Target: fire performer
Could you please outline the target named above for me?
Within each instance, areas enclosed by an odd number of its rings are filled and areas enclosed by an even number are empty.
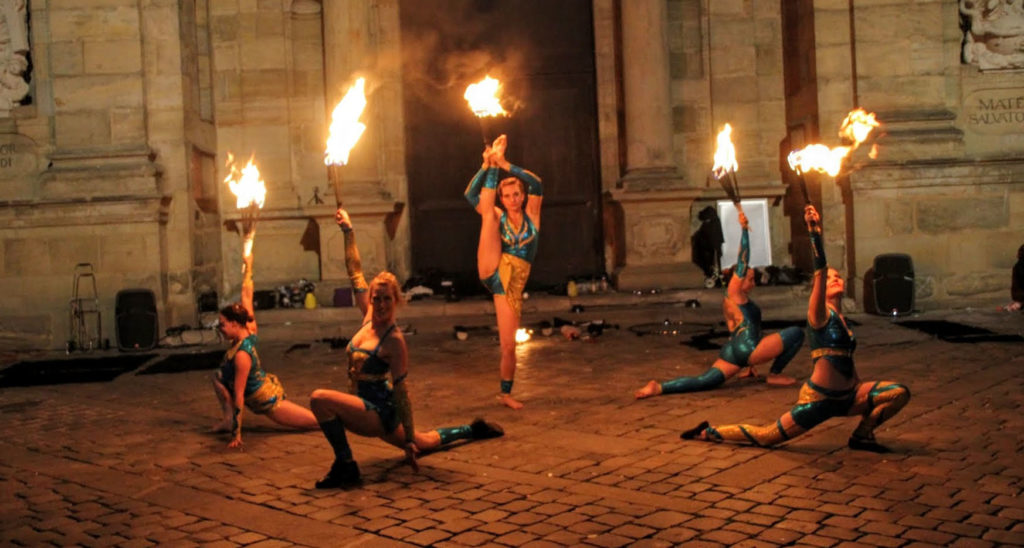
[[[796,405],[773,423],[758,427],[743,424],[720,426],[711,426],[705,421],[681,434],[681,438],[719,442],[728,441],[751,443],[761,447],[768,447],[796,437],[832,417],[861,415],[861,421],[849,439],[848,446],[852,449],[884,453],[890,450],[876,441],[874,431],[881,424],[896,414],[909,401],[910,393],[906,386],[888,381],[873,381],[861,382],[854,365],[853,357],[856,341],[841,311],[841,301],[846,286],[838,271],[828,267],[825,257],[820,217],[813,205],[806,205],[805,219],[811,239],[815,269],[808,309],[808,327],[813,365],[812,376],[801,388]]]
[[[749,368],[745,376],[756,376],[755,366],[773,360],[766,382],[779,386],[789,386],[796,383],[794,378],[781,374],[783,369],[797,353],[804,340],[803,331],[797,327],[789,327],[778,333],[763,336],[761,329],[761,309],[748,297],[755,286],[754,271],[750,266],[749,223],[743,211],[739,210],[739,222],[742,229],[738,257],[723,300],[723,311],[730,333],[730,339],[723,347],[718,358],[707,371],[697,377],[681,377],[660,383],[653,379],[634,393],[637,400],[659,395],[707,390],[719,386],[745,368]]]
[[[263,414],[279,424],[300,429],[314,429],[317,425],[315,418],[309,410],[286,400],[285,392],[277,377],[264,371],[257,352],[257,325],[255,319],[253,302],[254,288],[252,274],[254,240],[256,220],[265,200],[266,187],[252,158],[242,170],[236,169],[233,156],[228,152],[229,174],[225,180],[237,198],[236,205],[241,212],[243,273],[241,300],[221,309],[219,319],[219,330],[232,344],[213,380],[214,389],[224,414],[223,421],[212,428],[216,432],[232,432],[232,438],[227,447],[236,448],[242,445],[241,433],[243,404],[256,414]]]
[[[509,163],[504,157],[508,139],[502,134],[484,150],[482,166],[466,188],[465,197],[480,215],[482,221],[477,254],[478,274],[483,284],[492,293],[498,325],[501,353],[499,402],[513,409],[521,409],[523,404],[511,396],[516,367],[515,336],[519,325],[524,290],[538,246],[541,223],[541,207],[543,198],[541,180],[531,172]],[[509,172],[512,176],[498,181],[499,169]]]
[[[343,487],[360,483],[360,473],[347,441],[346,430],[362,436],[377,437],[405,451],[407,462],[418,471],[417,454],[463,439],[479,440],[502,436],[501,426],[478,419],[469,424],[419,432],[415,431],[408,385],[407,347],[401,331],[395,324],[396,308],[402,300],[400,287],[394,275],[386,271],[380,273],[367,284],[362,271],[361,262],[350,217],[346,210],[339,208],[336,213],[336,221],[344,233],[347,270],[360,311],[364,314],[363,324],[352,338],[346,350],[349,367],[349,393],[319,388],[311,393],[311,407],[327,440],[333,449],[335,459],[327,475],[314,486],[320,489]]]
[[[224,415],[223,420],[212,428],[214,432],[229,432],[233,435],[227,447],[236,448],[242,445],[241,431],[243,402],[253,413],[265,415],[278,424],[297,429],[311,430],[317,428],[317,422],[310,410],[287,400],[283,386],[275,375],[268,373],[263,369],[257,350],[257,324],[255,320],[253,302],[254,287],[252,273],[253,258],[252,249],[254,229],[250,228],[243,238],[243,278],[240,301],[220,309],[219,328],[222,335],[232,344],[212,382]]]

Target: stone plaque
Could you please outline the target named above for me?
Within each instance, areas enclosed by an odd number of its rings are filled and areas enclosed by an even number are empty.
[[[965,129],[976,133],[1001,135],[1021,133],[1024,123],[1024,88],[981,89],[968,95],[963,106]]]
[[[0,134],[0,180],[7,180],[19,178],[35,173],[37,168],[37,147],[31,139],[20,135]]]

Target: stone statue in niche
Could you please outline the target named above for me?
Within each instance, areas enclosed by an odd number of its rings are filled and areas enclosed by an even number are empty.
[[[25,78],[25,73],[28,68],[28,56],[29,50],[26,5],[26,0],[0,0],[0,117],[8,117],[12,108],[18,105],[28,93],[30,88]]]
[[[978,66],[981,70],[1010,69],[1024,69],[1024,0],[959,0],[959,9],[967,23],[962,54],[964,62]]]

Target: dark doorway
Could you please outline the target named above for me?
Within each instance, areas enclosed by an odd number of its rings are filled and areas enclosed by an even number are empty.
[[[489,74],[503,82],[504,108],[513,112],[510,118],[495,119],[487,124],[487,138],[508,134],[508,160],[538,174],[545,184],[540,245],[528,287],[539,288],[565,283],[567,277],[597,274],[603,266],[600,224],[600,187],[597,134],[593,30],[591,0],[524,0],[513,2],[490,0],[401,0],[400,7],[403,59],[403,84],[413,269],[418,274],[444,272],[469,292],[484,291],[477,278],[476,253],[481,219],[462,196],[466,185],[480,165],[483,145],[480,125],[463,98],[465,87]]]
[[[803,217],[804,199],[798,188],[799,182],[796,175],[789,167],[787,157],[790,151],[799,149],[818,141],[819,131],[814,23],[814,0],[781,0],[784,77],[787,135],[780,144],[779,155],[779,166],[784,184],[791,190],[787,193],[784,206],[786,214],[790,217],[792,240],[790,245],[794,266],[805,271],[813,271],[809,239]],[[805,179],[809,197],[820,211],[821,205],[821,188],[816,174],[806,174]]]

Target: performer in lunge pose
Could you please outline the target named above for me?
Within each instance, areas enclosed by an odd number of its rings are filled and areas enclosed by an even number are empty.
[[[333,449],[335,460],[326,476],[314,485],[318,488],[333,488],[356,484],[360,481],[360,474],[347,440],[346,430],[362,436],[377,437],[405,451],[409,464],[418,471],[416,456],[420,451],[430,450],[460,439],[486,439],[504,435],[501,427],[478,418],[470,424],[421,432],[415,431],[407,378],[407,349],[403,335],[395,324],[395,309],[401,301],[400,287],[394,275],[389,272],[381,272],[367,285],[362,272],[360,259],[349,215],[344,209],[339,208],[335,218],[344,233],[347,269],[358,305],[364,316],[364,322],[347,346],[349,370],[349,393],[317,388],[311,395],[311,407],[327,440]]]
[[[805,207],[805,217],[811,240],[815,269],[808,309],[808,329],[813,367],[812,376],[801,388],[796,405],[773,423],[758,427],[746,425],[709,426],[707,420],[680,435],[684,439],[745,442],[760,446],[771,446],[797,436],[832,417],[861,415],[861,421],[847,442],[850,448],[882,453],[890,450],[876,441],[874,431],[879,425],[893,416],[909,402],[910,392],[906,386],[887,381],[860,382],[852,357],[857,343],[841,311],[841,300],[846,286],[838,271],[828,268],[825,258],[820,217],[812,205]]]
[[[299,429],[316,429],[318,425],[312,413],[307,409],[287,400],[283,387],[275,375],[267,373],[263,370],[256,347],[257,343],[257,325],[255,320],[253,303],[254,287],[252,275],[253,258],[252,249],[253,232],[244,235],[243,248],[243,278],[240,301],[227,306],[220,310],[219,329],[222,335],[232,343],[219,370],[214,376],[213,386],[223,412],[223,420],[212,428],[214,432],[229,432],[233,434],[228,446],[233,449],[242,445],[241,431],[243,402],[253,413],[265,415],[278,424]]]
[[[492,294],[496,312],[501,350],[500,373],[501,379],[499,401],[512,409],[520,409],[523,404],[510,396],[516,369],[515,334],[519,326],[524,289],[537,251],[541,222],[542,188],[540,179],[531,172],[509,163],[504,157],[508,139],[502,134],[483,153],[483,165],[466,188],[465,197],[480,215],[482,221],[477,254],[478,272],[480,279]],[[513,175],[498,182],[499,168],[509,172]]]
[[[639,399],[665,394],[706,390],[717,387],[746,367],[749,371],[743,376],[756,376],[755,366],[773,360],[766,382],[780,386],[791,386],[797,381],[781,372],[797,353],[804,341],[804,332],[798,327],[790,327],[763,337],[761,329],[761,309],[748,297],[754,286],[754,270],[750,266],[749,223],[744,213],[739,210],[739,222],[742,228],[738,258],[723,301],[723,311],[730,333],[730,339],[723,347],[718,358],[707,371],[697,377],[681,377],[660,383],[652,380],[633,394]]]

